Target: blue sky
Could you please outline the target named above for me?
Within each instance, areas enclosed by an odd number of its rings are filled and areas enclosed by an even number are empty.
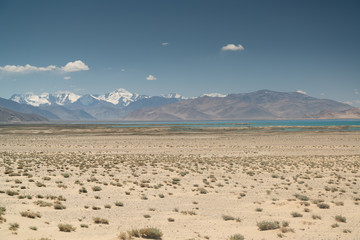
[[[174,92],[187,96],[195,96],[209,92],[232,93],[248,92],[264,89],[279,91],[303,91],[311,96],[338,100],[360,106],[360,1],[304,0],[257,0],[253,1],[231,0],[176,0],[78,1],[0,0],[0,97],[9,98],[13,93],[71,91],[79,94],[92,93],[102,94],[120,88],[141,94],[156,95]]]

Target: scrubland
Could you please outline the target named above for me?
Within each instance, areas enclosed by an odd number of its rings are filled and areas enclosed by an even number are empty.
[[[265,129],[258,131],[244,131],[240,128],[185,131],[171,131],[165,128],[124,129],[65,127],[10,127],[0,128],[0,239],[109,239],[231,239],[360,239],[360,134],[356,132],[322,132],[314,131],[282,132]]]

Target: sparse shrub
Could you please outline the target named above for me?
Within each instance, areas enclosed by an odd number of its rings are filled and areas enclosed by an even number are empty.
[[[204,188],[198,188],[198,190],[200,193],[201,194],[206,194],[209,192]]]
[[[59,224],[58,227],[60,231],[65,232],[71,232],[76,230],[77,229],[70,224]]]
[[[3,217],[4,214],[5,216],[6,208],[4,207],[0,207],[0,223],[6,222],[6,218]]]
[[[16,191],[11,190],[7,190],[6,193],[7,195],[12,196],[20,194]]]
[[[149,239],[161,239],[163,234],[158,228],[154,228],[150,227],[152,228],[143,228],[139,230],[140,235],[142,238]]]
[[[10,223],[9,226],[10,224],[9,230],[13,231],[17,231],[19,227],[19,224],[17,223]]]
[[[228,240],[244,240],[244,236],[240,234],[234,234],[236,235],[231,235],[231,236],[226,239]]]
[[[329,204],[323,203],[318,203],[317,206],[321,209],[329,209],[330,208]]]
[[[340,215],[336,215],[335,218],[336,221],[345,223],[346,221],[346,217]]]
[[[55,203],[54,205],[54,209],[59,210],[61,210],[66,209],[66,206],[65,206],[60,203]]]
[[[237,222],[241,222],[241,219],[240,218],[236,218],[228,215],[222,215],[223,220],[228,221],[232,220],[236,220]]]
[[[38,211],[37,213],[28,211],[22,211],[24,212],[20,212],[20,215],[23,217],[31,218],[33,219],[37,218],[41,218],[41,215]]]
[[[260,231],[271,230],[280,228],[279,222],[277,221],[262,221],[258,223],[257,224],[257,225]]]
[[[94,191],[100,191],[103,189],[99,186],[93,186],[92,189]]]
[[[302,201],[308,201],[309,199],[310,198],[304,195],[298,194],[293,195],[298,199]]]
[[[69,178],[70,176],[70,174],[69,173],[65,173],[63,174],[62,174],[64,178]]]
[[[303,217],[303,215],[297,212],[293,212],[291,213],[292,217],[296,218],[297,217]]]
[[[45,187],[47,186],[43,183],[37,181],[35,184],[37,187]]]
[[[34,202],[34,204],[39,206],[42,207],[51,207],[53,204],[52,203],[41,200],[38,200]]]
[[[94,223],[99,224],[109,224],[108,220],[107,219],[103,219],[98,217],[94,217],[96,218],[93,218]]]
[[[189,211],[181,211],[182,214],[187,215],[197,215],[195,211],[191,210]]]
[[[234,220],[235,220],[235,218],[231,216],[227,215],[222,215],[223,220],[227,221]]]

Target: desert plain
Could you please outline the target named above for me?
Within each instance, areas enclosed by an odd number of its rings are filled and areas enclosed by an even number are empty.
[[[262,239],[360,239],[360,132],[340,129],[317,129],[305,128],[298,131],[281,131],[275,128],[248,129],[243,127],[215,128],[179,128],[160,126],[117,128],[107,125],[50,125],[0,125],[0,239],[51,240],[80,239],[88,240],[145,239],[172,239],[176,240],[205,239],[219,240]]]

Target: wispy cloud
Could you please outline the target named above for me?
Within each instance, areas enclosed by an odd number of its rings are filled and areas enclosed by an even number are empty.
[[[359,90],[358,89],[354,89],[354,94],[359,95]]]
[[[233,44],[227,44],[227,45],[222,47],[221,50],[224,51],[240,51],[244,50],[244,47],[240,44],[237,45]]]
[[[297,90],[296,92],[307,95],[307,92],[301,90]]]
[[[71,79],[71,76],[65,76],[64,79],[67,80]]]
[[[166,46],[170,43],[166,42],[161,43],[162,46]]]
[[[54,65],[50,65],[46,67],[41,67],[33,66],[29,64],[23,65],[25,66],[17,65],[10,65],[0,66],[0,71],[11,73],[22,73],[39,72],[56,71],[56,70],[60,71],[69,72],[73,72],[80,71],[89,70],[89,67],[84,63],[80,60],[79,60],[72,62],[68,62],[65,66],[61,67],[58,67]]]
[[[149,81],[153,80],[157,80],[157,78],[156,77],[152,75],[148,75],[148,77],[146,77],[146,80],[150,80]]]
[[[36,71],[40,72],[56,70],[57,68],[56,66],[52,65],[50,65],[46,67],[38,67],[27,64],[25,66],[17,65],[6,65],[3,67],[0,66],[0,70],[3,71],[13,73],[32,72]]]

